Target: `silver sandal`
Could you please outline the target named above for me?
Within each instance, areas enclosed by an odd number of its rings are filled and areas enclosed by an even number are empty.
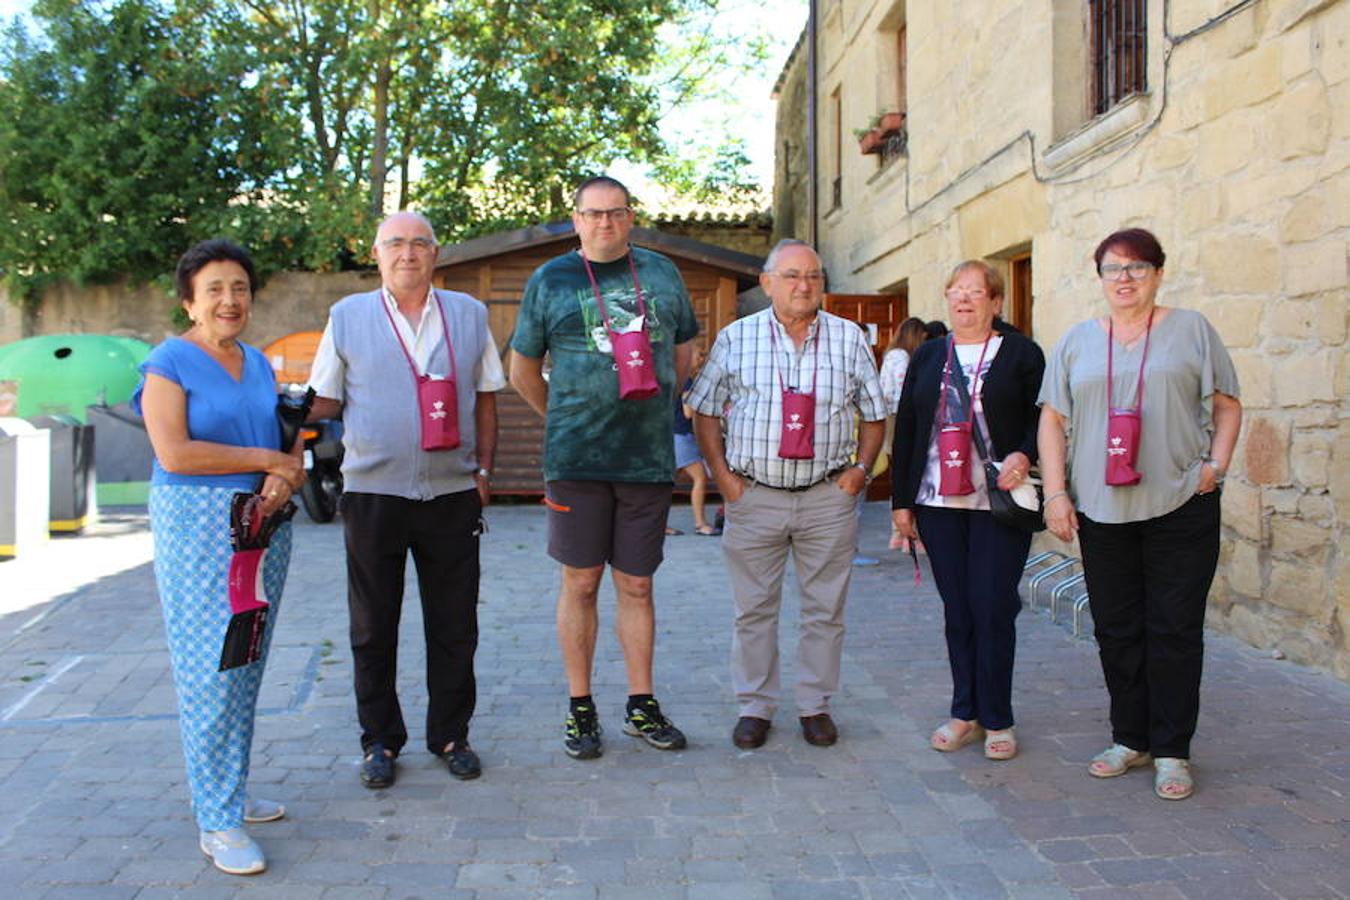
[[[1153,761],[1149,751],[1138,751],[1121,744],[1115,743],[1094,757],[1089,764],[1089,773],[1095,777],[1106,778],[1123,775],[1130,769],[1147,765]]]
[[[1159,757],[1154,760],[1155,769],[1154,790],[1157,796],[1166,800],[1182,800],[1192,796],[1195,787],[1193,778],[1190,772],[1190,763],[1188,759],[1181,758]]]

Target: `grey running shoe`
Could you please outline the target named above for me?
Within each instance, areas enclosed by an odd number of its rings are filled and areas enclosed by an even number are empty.
[[[623,729],[626,734],[640,738],[652,747],[663,750],[678,750],[686,747],[686,737],[662,713],[656,699],[648,699],[626,713]]]
[[[565,752],[574,759],[591,759],[598,758],[603,754],[602,738],[602,729],[594,706],[584,705],[569,711],[564,727],[565,735],[564,742]]]

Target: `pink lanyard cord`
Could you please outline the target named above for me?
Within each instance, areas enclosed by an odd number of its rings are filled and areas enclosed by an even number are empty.
[[[600,312],[608,331],[614,332],[611,321],[601,295],[597,279],[584,251],[579,251]],[[644,318],[643,326],[646,327],[644,299],[631,249],[631,247],[627,255],[638,306],[638,315]]]
[[[1142,413],[1144,373],[1151,334],[1151,328],[1155,309],[1150,311],[1145,333],[1143,350],[1136,385],[1136,404],[1134,408],[1138,412]],[[1114,389],[1113,371],[1114,321],[1108,315],[1107,391],[1108,411],[1112,408],[1111,395]]]
[[[820,345],[826,338],[826,326],[824,320],[817,313],[817,330],[816,339],[813,349],[813,374],[811,396],[815,395],[817,386],[819,354]],[[781,391],[786,392],[787,390],[782,372],[777,366],[778,352],[774,317],[771,312],[768,324],[771,339],[773,367],[778,379]]]
[[[380,301],[399,345],[415,378],[419,380],[424,376],[419,375],[416,365],[405,343],[389,309],[389,305],[382,294]],[[449,331],[445,308],[433,294],[440,316],[442,328],[451,369],[450,381],[457,382],[457,365]]]
[[[943,381],[939,403],[938,420],[940,427],[955,423],[948,422],[946,417],[947,397],[952,375],[955,340],[952,336],[947,343],[947,353]],[[995,334],[991,331],[984,342],[968,393],[970,399],[967,420],[973,427],[975,412],[975,397],[977,393],[977,387],[982,389],[983,384],[981,375],[989,343]]]

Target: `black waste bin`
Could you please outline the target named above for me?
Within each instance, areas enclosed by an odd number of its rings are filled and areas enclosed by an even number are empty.
[[[143,506],[147,503],[154,455],[142,418],[125,403],[112,406],[90,406],[85,409],[87,423],[95,428],[97,437],[96,478],[98,505],[102,507],[129,505]]]
[[[83,424],[67,413],[31,417],[27,420],[36,427],[50,432],[50,497],[49,532],[79,532],[93,519],[96,512],[94,499],[95,481],[95,430],[93,426]]]

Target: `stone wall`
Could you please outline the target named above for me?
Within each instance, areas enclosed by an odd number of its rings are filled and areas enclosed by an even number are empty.
[[[1082,4],[1071,0],[992,0],[976,19],[944,3],[822,2],[820,96],[842,91],[845,129],[894,102],[876,63],[897,18],[908,20],[909,154],[884,166],[844,138],[842,204],[819,217],[821,251],[839,290],[880,291],[905,281],[914,315],[945,317],[940,284],[954,262],[975,255],[998,261],[1026,248],[1032,250],[1033,336],[1048,348],[1074,323],[1105,310],[1090,258],[1097,241],[1120,226],[1139,225],[1153,229],[1169,252],[1161,303],[1199,309],[1217,326],[1239,369],[1245,413],[1241,439],[1225,490],[1222,562],[1212,595],[1209,622],[1250,642],[1350,678],[1350,561],[1344,544],[1350,501],[1350,358],[1346,351],[1350,168],[1350,0],[1149,1],[1148,90],[1094,118],[1084,98]],[[823,161],[818,188],[827,199],[832,122],[823,108],[817,122]]]
[[[119,285],[80,287],[62,284],[47,290],[37,308],[27,313],[12,303],[0,288],[0,344],[35,335],[67,333],[98,333],[135,337],[154,344],[177,332],[170,317],[177,303],[169,294],[154,287]],[[346,294],[374,289],[380,283],[376,272],[310,273],[284,272],[273,275],[263,286],[254,301],[251,320],[244,339],[258,348],[295,331],[323,329],[329,307]]]

